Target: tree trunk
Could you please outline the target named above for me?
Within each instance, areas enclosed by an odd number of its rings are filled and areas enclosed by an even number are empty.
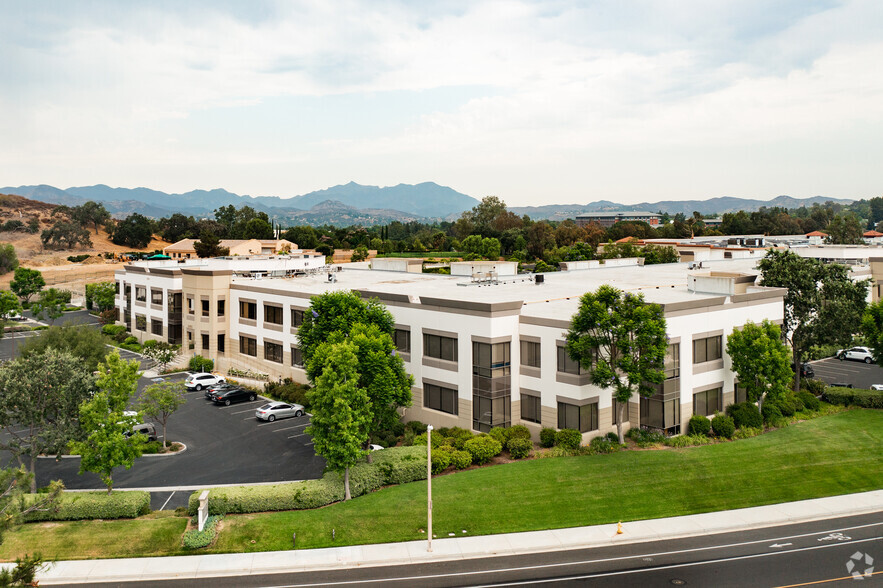
[[[369,464],[373,463],[372,453],[370,449],[370,439],[368,439],[365,444],[364,450],[365,448],[367,451],[366,459]]]
[[[113,484],[112,475],[109,475],[107,481],[107,493],[109,496],[112,492]]]
[[[31,455],[30,472],[31,476],[30,483],[30,493],[37,493],[37,487],[35,471],[35,466],[37,458],[35,455]]]
[[[799,392],[800,389],[801,373],[802,364],[801,364],[799,355],[798,350],[793,345],[792,347],[793,365],[795,370],[794,389],[795,392]]]
[[[349,478],[349,467],[346,467],[345,470],[344,482],[345,486],[345,502],[351,499],[350,487]]]
[[[621,403],[617,402],[619,405],[618,409],[619,411],[619,417],[617,420],[617,432],[620,444],[624,444],[624,438],[622,429],[622,425],[624,418],[624,414],[628,403]]]
[[[163,447],[164,449],[167,445],[167,430],[166,423],[164,420],[162,424],[163,430]]]

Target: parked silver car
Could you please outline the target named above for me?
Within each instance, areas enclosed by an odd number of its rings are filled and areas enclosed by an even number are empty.
[[[256,409],[255,415],[257,419],[272,422],[278,419],[293,417],[299,417],[305,415],[305,410],[303,406],[298,404],[292,404],[276,401],[262,405],[262,406]]]

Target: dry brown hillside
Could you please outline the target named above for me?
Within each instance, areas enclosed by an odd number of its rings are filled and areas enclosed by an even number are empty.
[[[112,243],[109,239],[107,233],[100,229],[97,235],[93,229],[89,229],[93,247],[62,250],[44,250],[40,238],[40,232],[34,234],[15,231],[0,231],[0,243],[10,243],[14,246],[21,265],[27,267],[38,269],[42,272],[48,285],[64,287],[78,292],[83,290],[83,283],[113,279],[113,271],[121,266],[117,263],[108,263],[102,258],[93,257],[107,252],[122,253],[134,250],[130,247],[120,246]],[[50,214],[56,205],[32,200],[20,196],[0,194],[0,225],[16,218],[26,224],[35,217],[40,223],[40,231],[50,227],[56,221]],[[148,252],[161,249],[170,243],[154,238],[147,247],[141,250]],[[67,260],[67,256],[86,254],[93,256],[81,263],[72,263]],[[11,272],[0,277],[0,288],[7,288],[12,276]]]

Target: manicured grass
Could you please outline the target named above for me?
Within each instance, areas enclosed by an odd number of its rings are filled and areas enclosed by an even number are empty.
[[[176,516],[170,512],[147,515],[136,520],[86,521],[33,523],[20,526],[13,531],[4,534],[0,550],[0,559],[9,561],[28,553],[40,552],[46,560],[108,558],[173,555],[185,552],[181,547],[181,540],[188,518]]]
[[[434,532],[440,538],[452,533],[476,535],[579,526],[698,513],[866,491],[883,488],[883,411],[853,410],[801,423],[752,439],[676,450],[652,450],[569,458],[538,459],[437,477],[433,480]],[[415,482],[316,510],[226,516],[216,545],[204,552],[240,552],[291,549],[291,533],[297,532],[297,548],[309,548],[425,539],[426,509],[426,482]],[[170,519],[56,524],[52,526],[25,525],[6,535],[0,557],[8,559],[40,548],[47,557],[70,558],[181,554],[180,539],[186,519]]]

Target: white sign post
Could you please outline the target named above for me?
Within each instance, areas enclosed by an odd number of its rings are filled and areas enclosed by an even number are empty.
[[[203,531],[206,521],[208,517],[208,503],[209,491],[205,489],[201,494],[199,498],[198,519],[198,531]]]
[[[428,492],[427,498],[428,518],[428,537],[427,552],[432,552],[432,503],[431,480],[431,433],[433,429],[432,425],[427,426],[427,470]]]

